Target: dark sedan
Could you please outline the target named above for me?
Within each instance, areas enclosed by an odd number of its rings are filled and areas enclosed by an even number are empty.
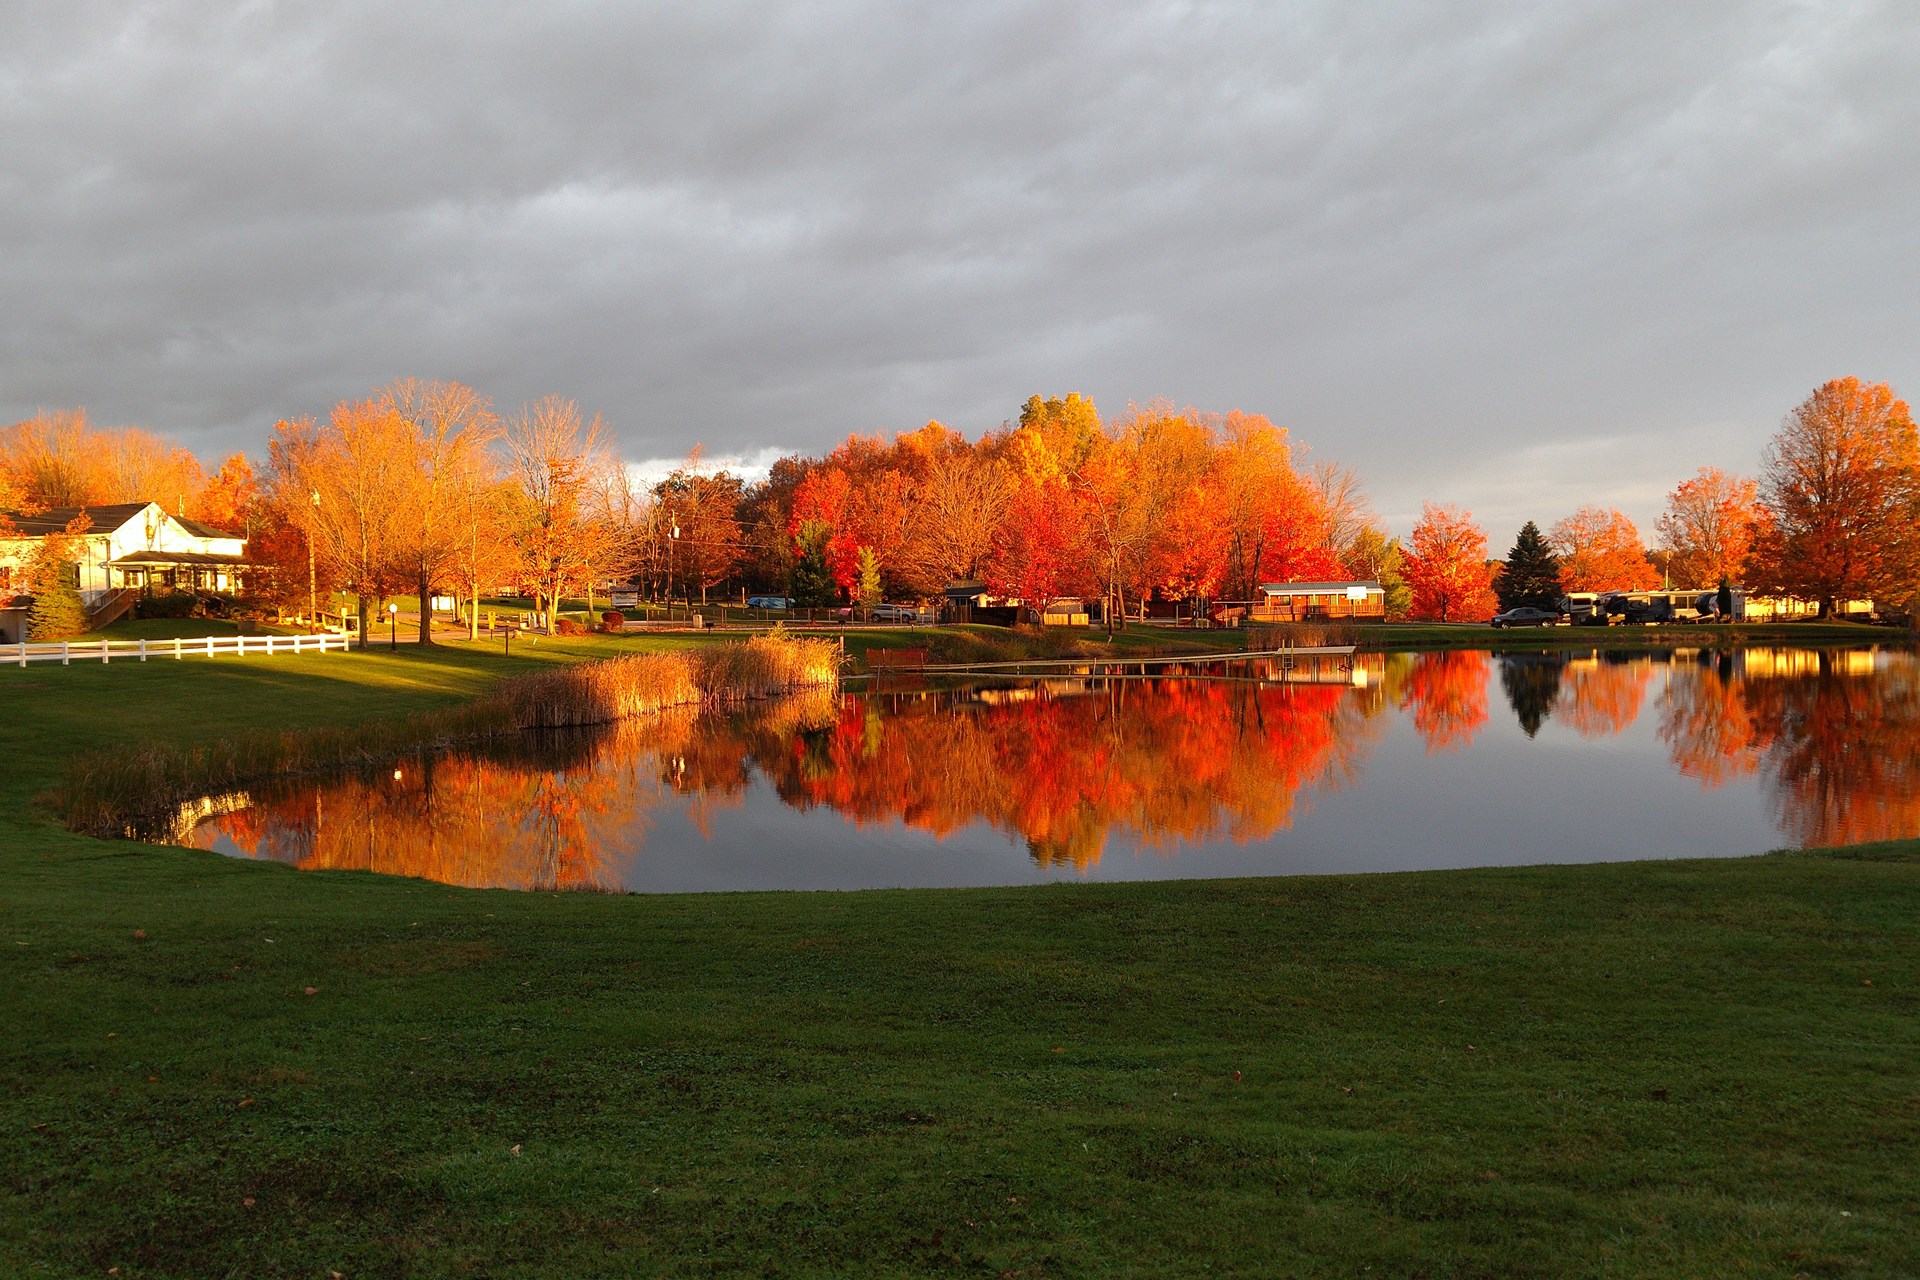
[[[1490,625],[1496,628],[1557,625],[1561,620],[1562,615],[1556,611],[1523,606],[1494,615],[1490,620]]]

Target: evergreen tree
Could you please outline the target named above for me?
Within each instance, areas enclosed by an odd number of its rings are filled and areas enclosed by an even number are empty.
[[[1527,606],[1552,610],[1562,594],[1560,562],[1533,521],[1528,521],[1522,528],[1505,562],[1505,570],[1495,588],[1503,610]]]
[[[837,602],[837,588],[826,559],[827,527],[819,522],[810,521],[803,524],[798,536],[799,554],[790,573],[790,594],[797,608],[828,608]]]
[[[87,629],[83,603],[77,591],[70,586],[63,584],[54,589],[35,596],[28,617],[29,639],[36,643],[75,638]]]
[[[57,641],[78,636],[86,630],[86,617],[83,603],[77,589],[77,566],[72,562],[78,554],[75,532],[84,532],[86,524],[76,522],[67,533],[48,535],[42,539],[27,566],[27,585],[33,600],[28,617],[28,637],[35,642]]]

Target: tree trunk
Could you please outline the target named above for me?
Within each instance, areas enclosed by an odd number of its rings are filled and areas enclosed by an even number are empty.
[[[432,616],[431,608],[432,602],[431,583],[424,564],[420,569],[418,577],[417,588],[419,602],[418,641],[423,647],[434,644],[431,636]]]
[[[368,600],[364,590],[356,591],[356,605],[360,638],[360,646],[363,651],[367,649],[369,644],[369,619]]]
[[[468,634],[470,642],[477,642],[479,637],[478,618],[478,580],[476,576],[469,580],[469,605]]]

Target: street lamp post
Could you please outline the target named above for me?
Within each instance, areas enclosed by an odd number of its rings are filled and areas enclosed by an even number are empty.
[[[682,533],[676,521],[672,526],[670,531],[668,576],[667,587],[668,621],[671,623],[674,586],[673,562],[674,558],[674,547]]]
[[[387,607],[390,621],[390,649],[397,653],[397,603],[390,602]]]
[[[318,489],[312,489],[310,495],[315,514],[310,520],[307,531],[307,538],[309,558],[309,599],[308,622],[310,633],[318,630],[317,609],[317,580],[314,541],[314,527],[317,521],[321,498]]]

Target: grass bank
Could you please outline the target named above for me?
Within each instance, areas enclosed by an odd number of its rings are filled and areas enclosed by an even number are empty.
[[[0,680],[0,1109],[11,1146],[0,1179],[0,1273],[137,1277],[727,1275],[1909,1275],[1919,1272],[1920,864],[1911,845],[1817,856],[1371,876],[991,890],[622,898],[474,892],[354,873],[317,874],[70,834],[31,803],[77,755],[128,737],[201,744],[244,731],[347,723],[462,704],[500,679],[632,646],[589,638],[499,651],[441,650],[60,669]]]

